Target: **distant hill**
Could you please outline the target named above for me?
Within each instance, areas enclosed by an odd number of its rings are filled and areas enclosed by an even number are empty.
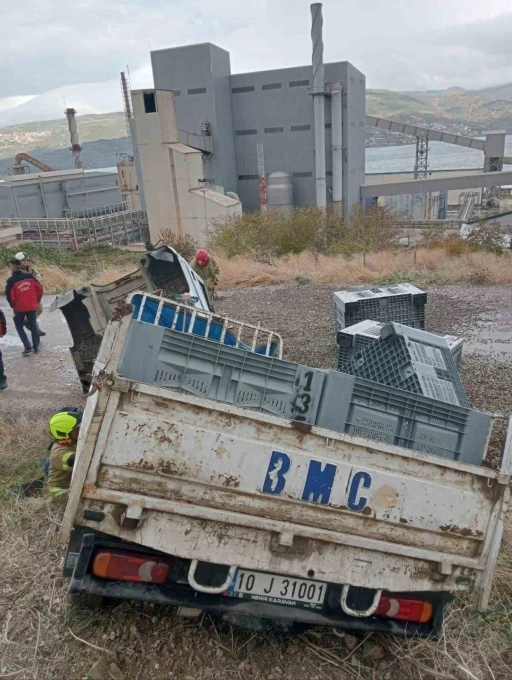
[[[84,142],[82,156],[86,169],[115,167],[117,160],[117,155],[123,153],[132,154],[131,140],[127,137],[112,139],[103,139],[91,142]],[[25,150],[31,155],[36,157],[56,170],[71,169],[75,166],[71,152],[68,148],[48,149],[42,148]],[[13,158],[0,159],[0,175],[8,175],[12,170]],[[31,172],[39,172],[36,168],[31,167]]]
[[[69,134],[66,117],[60,119],[41,122],[29,123],[0,128],[0,159],[7,158],[12,159],[16,153],[23,152],[31,153],[37,149],[59,149],[69,146]],[[86,142],[95,142],[99,140],[106,140],[122,138],[127,136],[127,132],[125,118],[122,112],[79,116],[77,118],[80,141],[84,147]],[[39,157],[36,152],[35,156]]]
[[[512,134],[512,83],[473,91],[455,87],[438,91],[416,92],[399,92],[388,90],[367,90],[367,114],[383,117],[391,117],[403,122],[434,126],[444,130],[478,136],[490,130],[505,129]],[[0,128],[0,173],[5,174],[7,167],[12,167],[13,156],[19,152],[28,152],[55,167],[64,169],[74,166],[69,148],[69,135],[65,116],[56,120],[23,124]],[[115,154],[130,151],[130,141],[127,137],[124,113],[111,113],[77,116],[80,139],[84,147],[84,163],[91,168],[115,165]],[[368,128],[368,146],[382,146],[392,144],[411,143],[412,139],[384,131]]]
[[[512,133],[512,83],[494,87],[472,91],[461,88],[450,88],[446,90],[421,92],[398,92],[387,90],[367,90],[367,114],[384,117],[394,117],[402,121],[451,126],[465,126],[481,134],[490,129],[504,129]]]

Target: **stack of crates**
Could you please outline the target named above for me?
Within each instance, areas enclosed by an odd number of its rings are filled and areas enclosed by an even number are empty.
[[[294,421],[304,427],[313,426],[470,464],[480,465],[485,452],[491,424],[491,416],[457,404],[449,403],[340,372],[314,368],[257,354],[251,351],[149,322],[132,319],[117,370],[118,375],[127,379],[228,404]],[[387,342],[382,341],[369,346],[365,352]]]
[[[470,404],[460,380],[457,368],[447,340],[437,335],[421,331],[400,324],[390,323],[384,325],[380,332],[380,339],[366,346],[343,366],[343,372],[378,383],[418,394],[431,399],[469,408]]]
[[[386,323],[372,320],[365,320],[337,332],[337,343],[339,348],[338,361],[338,370],[343,370],[343,366],[349,362],[353,357],[369,345],[373,344],[380,339],[381,331]],[[447,342],[457,367],[459,366],[462,355],[464,339],[451,335],[438,336],[443,337]],[[432,335],[425,332],[425,336]]]
[[[382,287],[378,287],[366,290],[352,292],[346,291],[339,291],[333,294],[337,332],[364,320],[371,319],[381,322],[396,322],[420,329],[425,329],[425,307],[427,300],[427,294],[411,284],[405,283]]]

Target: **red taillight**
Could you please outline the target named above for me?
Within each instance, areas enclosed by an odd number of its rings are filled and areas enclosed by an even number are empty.
[[[96,576],[108,579],[160,584],[165,583],[167,579],[170,565],[155,558],[134,553],[128,553],[120,551],[99,551],[94,558],[92,569],[92,573]]]
[[[382,596],[376,611],[374,615],[378,616],[419,623],[426,623],[432,618],[433,608],[431,603],[418,600],[402,598],[395,598],[386,596]]]

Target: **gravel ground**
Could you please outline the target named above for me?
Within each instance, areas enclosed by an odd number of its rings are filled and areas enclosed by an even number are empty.
[[[459,335],[465,338],[464,354],[460,369],[461,378],[473,408],[496,412],[512,412],[512,286],[468,288],[450,286],[441,288],[429,288],[426,310],[426,329],[435,333]],[[295,287],[258,288],[224,292],[216,304],[216,312],[252,323],[259,323],[283,335],[284,359],[322,368],[336,368],[336,350],[332,301],[332,293],[340,287],[333,285],[300,285]],[[495,427],[487,461],[492,467],[496,465],[503,445],[505,428],[503,423],[498,422]]]

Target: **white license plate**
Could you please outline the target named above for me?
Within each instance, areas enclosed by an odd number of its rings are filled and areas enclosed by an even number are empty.
[[[310,580],[239,569],[235,574],[231,584],[225,594],[229,596],[271,603],[320,609],[324,601],[327,589],[327,583]]]

